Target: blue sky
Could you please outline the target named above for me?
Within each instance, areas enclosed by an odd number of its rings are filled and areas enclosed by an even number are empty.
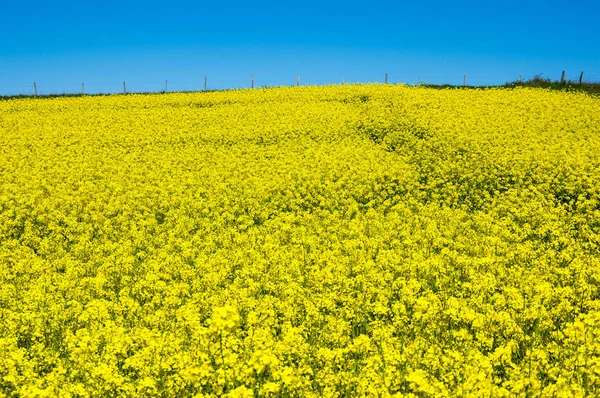
[[[168,80],[170,90],[201,89],[206,75],[209,88],[248,87],[254,74],[257,86],[294,84],[299,73],[303,84],[331,84],[335,83],[383,81],[386,72],[391,82],[418,83],[420,77],[423,82],[461,84],[465,72],[468,84],[497,84],[542,73],[546,77],[558,79],[563,69],[574,80],[584,70],[585,77],[600,81],[600,2],[514,1],[489,2],[481,1],[361,2],[301,1],[297,2],[241,1],[218,2],[186,1],[45,1],[5,1],[0,7],[0,94],[32,93],[35,80],[41,93],[79,91],[84,81],[87,92],[118,92],[124,79],[130,91],[160,91]]]

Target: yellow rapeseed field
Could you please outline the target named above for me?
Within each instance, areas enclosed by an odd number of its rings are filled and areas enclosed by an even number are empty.
[[[283,396],[320,397],[372,396],[457,397],[553,396],[575,397],[600,396],[600,100],[589,95],[537,89],[434,89],[396,85],[351,85],[214,92],[0,100],[0,397]]]

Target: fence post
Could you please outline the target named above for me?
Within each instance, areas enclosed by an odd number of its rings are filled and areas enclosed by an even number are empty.
[[[298,74],[297,77],[297,85],[299,88],[300,84],[300,74]]]
[[[251,88],[254,89],[254,75],[252,75],[252,77]]]
[[[205,76],[204,81],[204,91],[208,90],[207,89],[207,76]]]
[[[36,82],[34,82],[34,88],[35,96],[38,97],[37,86],[36,87]]]
[[[123,83],[123,92],[124,94],[128,93],[126,91],[126,84],[124,80]]]
[[[84,84],[82,81],[82,95],[84,95]]]
[[[566,82],[566,75],[565,71],[562,71],[561,82],[561,83],[565,84]]]
[[[580,86],[582,84],[583,74],[584,72],[582,71],[580,75],[579,82]]]
[[[466,74],[464,74],[463,79],[463,87],[466,87]]]
[[[385,84],[388,84],[388,73],[386,73],[385,76]]]

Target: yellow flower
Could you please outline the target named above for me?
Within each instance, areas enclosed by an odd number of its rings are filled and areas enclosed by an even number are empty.
[[[536,89],[438,89],[400,85],[346,85],[339,86],[149,95],[0,99],[0,396],[303,396],[590,396],[600,392],[600,234],[600,100],[582,93]]]

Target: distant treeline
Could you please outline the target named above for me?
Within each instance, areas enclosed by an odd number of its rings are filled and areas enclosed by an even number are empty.
[[[591,94],[600,95],[600,82],[584,82],[580,83],[577,81],[570,81],[568,80],[564,82],[558,81],[554,81],[548,78],[542,78],[537,76],[531,79],[522,82],[518,81],[515,81],[507,83],[503,86],[508,88],[521,86],[526,87],[533,87],[548,88],[558,90],[575,91],[586,92]]]
[[[501,87],[505,88],[528,87],[542,88],[575,92],[585,92],[594,95],[600,95],[600,82],[582,82],[581,84],[577,81],[567,81],[563,82],[539,77],[535,77],[528,80],[508,82],[503,85],[470,86],[463,86],[446,84],[442,85],[428,84],[422,84],[422,86],[441,89],[450,88],[460,88],[471,89],[490,88]]]

